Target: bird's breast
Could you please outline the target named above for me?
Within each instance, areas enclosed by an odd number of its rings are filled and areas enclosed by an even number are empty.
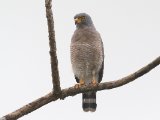
[[[72,44],[71,47],[71,60],[72,64],[73,72],[79,76],[81,74],[86,74],[84,75],[89,74],[87,75],[92,74],[93,69],[95,71],[96,71],[100,68],[97,67],[99,67],[102,61],[102,55],[101,51],[99,51],[97,46],[95,46],[88,44],[81,44],[77,43],[79,44]]]

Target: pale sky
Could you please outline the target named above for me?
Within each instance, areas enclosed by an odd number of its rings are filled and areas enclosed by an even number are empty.
[[[100,0],[102,1],[94,0],[69,0],[65,2],[62,0],[53,0],[55,27],[60,76],[61,87],[66,88],[74,85],[76,82],[73,76],[70,60],[70,40],[75,28],[73,17],[76,13],[84,12],[88,13],[92,18],[96,28],[100,33],[103,39],[105,54],[105,65],[103,81],[104,82],[121,78],[137,70],[147,64],[160,55],[160,0]],[[52,90],[49,49],[48,34],[47,22],[45,13],[44,0],[1,0],[0,3],[0,81],[0,117],[7,114],[40,97],[46,94]],[[121,87],[111,90],[102,91],[97,93],[97,103],[98,105],[96,113],[84,113],[81,107],[81,94],[72,97],[68,97],[64,100],[60,100],[51,103],[19,119],[22,120],[50,120],[57,119],[62,120],[66,119],[87,120],[91,119],[92,120],[104,119],[109,120],[160,120],[160,65],[149,73],[133,82]]]

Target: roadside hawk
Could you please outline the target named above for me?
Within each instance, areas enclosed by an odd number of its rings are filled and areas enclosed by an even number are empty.
[[[82,85],[87,85],[89,84],[96,85],[101,82],[103,76],[104,60],[104,56],[103,43],[100,35],[97,31],[93,23],[91,18],[88,14],[84,13],[80,13],[76,15],[75,15],[74,19],[75,21],[76,29],[72,37],[71,42],[70,48],[71,56],[71,61],[72,67],[75,77],[75,78],[78,83],[76,86],[76,87],[80,87]],[[95,111],[97,106],[96,101],[96,91],[92,92],[89,92],[83,93],[82,98],[82,107],[85,112],[92,111],[90,112],[94,112]]]

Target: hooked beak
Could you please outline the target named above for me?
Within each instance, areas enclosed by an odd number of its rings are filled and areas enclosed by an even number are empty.
[[[81,21],[81,19],[77,18],[74,19],[75,23],[75,24],[79,24]]]

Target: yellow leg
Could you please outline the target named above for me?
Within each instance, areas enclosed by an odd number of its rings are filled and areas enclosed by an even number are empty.
[[[97,84],[97,82],[94,78],[91,82],[93,84]]]
[[[98,85],[98,81],[97,83],[96,79],[93,79],[91,82],[92,85],[94,86]]]
[[[84,85],[85,83],[86,82],[82,79],[81,78],[79,83],[75,85],[75,88],[78,88]]]
[[[95,72],[93,70],[93,74],[92,72],[93,76],[93,78],[91,82],[92,85],[95,86],[98,84],[98,83],[95,76]]]
[[[80,85],[84,85],[85,84],[84,80],[81,79],[80,81]]]

